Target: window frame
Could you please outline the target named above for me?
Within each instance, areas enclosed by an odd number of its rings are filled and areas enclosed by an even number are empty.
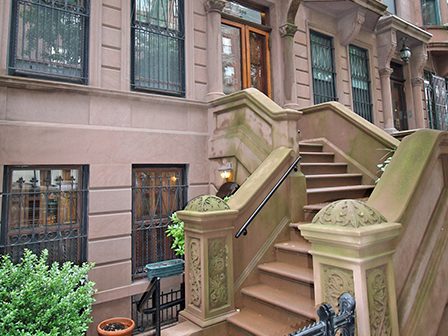
[[[132,277],[134,281],[146,275],[141,268],[145,266],[140,265],[141,259],[137,260],[137,238],[136,231],[143,231],[142,226],[149,221],[155,220],[159,219],[166,227],[170,222],[169,216],[173,213],[157,212],[157,209],[154,209],[154,214],[155,218],[151,219],[144,216],[142,211],[141,218],[137,218],[137,196],[138,189],[144,189],[144,186],[138,186],[136,182],[136,171],[146,169],[161,170],[164,174],[170,170],[179,170],[181,180],[177,186],[175,187],[180,189],[180,200],[178,200],[184,204],[179,205],[181,207],[173,212],[183,209],[187,204],[188,188],[188,164],[133,164],[131,172],[132,176],[132,207],[131,214],[132,218],[131,229],[132,253]],[[151,226],[151,224],[145,228],[149,231],[160,227]],[[138,252],[140,256],[145,256],[145,252],[151,252],[150,250],[146,251],[142,250]],[[169,242],[170,240],[166,235],[164,229],[163,231],[165,242]],[[158,261],[166,260],[168,259],[160,259],[158,254],[154,259]],[[176,257],[174,251],[171,251],[171,255],[175,258]],[[161,188],[162,190],[164,188],[162,183]],[[145,259],[149,259],[152,257],[148,257]],[[155,188],[159,187],[157,184]],[[160,192],[156,190],[155,193]]]
[[[79,228],[79,233],[76,238],[80,240],[79,254],[77,256],[77,260],[68,259],[58,260],[60,262],[71,261],[80,264],[87,261],[88,252],[87,247],[88,221],[88,195],[89,167],[86,165],[5,165],[4,170],[2,196],[2,200],[0,230],[0,248],[5,250],[11,245],[7,243],[11,230],[9,218],[10,211],[9,202],[9,197],[14,194],[12,187],[12,179],[14,171],[29,170],[47,170],[51,172],[53,170],[60,170],[77,169],[79,176],[78,188],[72,192],[78,193],[77,200],[77,208],[78,206],[77,220]],[[39,233],[43,230],[46,233],[59,233],[67,228],[73,228],[73,224],[64,224],[58,223],[53,226],[46,224],[42,229],[39,225],[35,232],[35,224],[32,222],[32,228],[24,231],[34,234]],[[39,244],[51,242],[51,239],[47,237],[49,239],[38,241]],[[21,247],[22,253],[25,248],[29,248],[26,243]],[[49,207],[45,206],[45,215]],[[20,212],[24,209],[27,207],[20,207]],[[21,197],[27,193],[20,193]],[[54,228],[53,232],[47,228]],[[20,227],[18,231],[23,232]],[[48,190],[44,192],[48,195]],[[59,189],[59,193],[63,192]],[[39,194],[43,193],[39,191]]]
[[[180,72],[179,76],[180,80],[180,90],[176,91],[168,90],[152,87],[139,86],[135,84],[136,76],[136,57],[135,38],[137,27],[139,22],[136,18],[136,2],[140,0],[130,0],[131,12],[131,25],[130,46],[131,50],[130,55],[131,56],[130,63],[130,82],[131,90],[135,91],[159,94],[169,96],[182,97],[186,97],[186,67],[185,36],[186,32],[185,25],[185,0],[178,0],[179,26],[178,35],[179,33],[183,38],[178,38],[181,42],[181,47],[179,51],[179,60]],[[146,23],[148,27],[152,24]],[[149,2],[153,0],[145,0]]]
[[[350,44],[348,47],[348,57],[350,73],[351,83],[351,87],[352,103],[353,111],[368,121],[373,123],[374,119],[373,113],[373,109],[372,82],[371,75],[369,51],[368,49],[356,45]],[[351,47],[365,53],[366,57],[365,59],[366,65],[367,81],[364,81],[367,83],[368,89],[363,91],[368,92],[369,103],[370,110],[368,111],[369,115],[369,118],[365,118],[359,111],[356,111],[356,107],[353,82],[354,77],[352,71],[353,73],[352,62],[352,58]],[[362,103],[366,104],[366,102],[358,102]]]
[[[439,0],[432,0],[434,1],[435,11],[435,18],[434,16],[435,22],[431,23],[429,23],[425,22],[425,18],[424,14],[423,5],[427,3],[428,0],[420,0],[420,4],[422,19],[423,26],[428,27],[435,26],[439,26],[441,25],[441,21],[440,4]]]
[[[309,41],[310,59],[310,63],[311,73],[310,71],[312,81],[313,101],[314,104],[322,103],[332,101],[337,101],[339,100],[337,92],[337,76],[335,64],[335,58],[334,37],[320,32],[312,29],[309,29]],[[322,94],[316,94],[316,88],[314,74],[313,57],[312,38],[312,34],[322,38],[326,39],[330,42],[331,56],[331,66],[332,82],[333,96],[328,98],[332,98],[332,100],[328,100],[316,102],[316,96],[324,97]]]
[[[91,0],[85,0],[85,13],[79,15],[84,17],[84,24],[82,36],[83,41],[82,50],[79,56],[81,60],[81,73],[79,77],[54,74],[50,72],[39,71],[29,71],[22,69],[16,67],[17,60],[18,30],[18,18],[19,12],[18,7],[19,3],[28,4],[32,6],[45,6],[40,3],[34,3],[28,0],[13,0],[11,6],[10,32],[9,35],[10,41],[8,49],[8,75],[32,78],[64,82],[87,85],[88,83],[89,46],[90,26],[90,10]],[[51,9],[56,11],[59,9]]]

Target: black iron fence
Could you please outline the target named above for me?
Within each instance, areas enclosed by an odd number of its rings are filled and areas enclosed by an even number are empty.
[[[79,167],[50,168],[42,167],[7,167],[4,181],[4,189],[2,193],[2,207],[0,245],[0,254],[9,254],[14,262],[18,262],[22,256],[25,248],[29,249],[38,254],[44,249],[48,249],[50,262],[56,261],[60,262],[71,261],[79,264],[86,260],[86,251],[87,237],[86,226],[87,176],[87,169]]]
[[[14,74],[38,77],[50,77],[56,79],[85,83],[87,78],[88,31],[89,9],[89,0],[54,0],[50,1],[44,0],[14,0],[12,4],[12,23],[9,71]]]
[[[290,336],[355,336],[355,306],[356,306],[354,298],[348,293],[343,293],[339,299],[339,312],[337,315],[330,304],[321,304],[317,311],[319,321],[311,325],[305,327],[289,335]]]
[[[132,297],[132,317],[136,324],[136,328],[134,333],[139,333],[154,329],[156,335],[160,335],[161,327],[167,325],[177,322],[179,312],[185,308],[185,290],[184,283],[181,283],[179,289],[172,289],[167,292],[162,292],[160,289],[160,278],[153,278],[147,290],[144,294]]]

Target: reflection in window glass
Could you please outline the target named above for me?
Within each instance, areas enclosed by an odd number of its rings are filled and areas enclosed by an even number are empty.
[[[440,25],[439,8],[438,0],[421,0],[422,14],[423,24],[426,25]]]
[[[223,24],[221,25],[222,39],[222,49],[223,51],[222,56],[223,78],[223,92],[226,94],[232,93],[242,89],[242,82],[241,37],[241,32],[239,28]]]
[[[237,17],[253,23],[260,24],[264,24],[265,14],[261,11],[254,9],[248,7],[233,1],[228,1],[224,7],[223,12],[229,15]]]

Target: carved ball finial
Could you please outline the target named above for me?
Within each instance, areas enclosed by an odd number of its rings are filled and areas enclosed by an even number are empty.
[[[226,202],[220,198],[216,196],[212,195],[202,195],[194,198],[189,202],[185,208],[185,210],[191,211],[202,212],[207,212],[225,210],[229,210],[230,208]]]
[[[320,210],[315,216],[312,221],[313,224],[328,225],[355,228],[364,227],[387,222],[387,219],[380,213],[363,202],[356,200],[339,200],[331,203]]]

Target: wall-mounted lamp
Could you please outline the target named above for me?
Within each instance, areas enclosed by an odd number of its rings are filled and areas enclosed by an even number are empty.
[[[227,162],[226,164],[218,168],[219,173],[220,171],[220,176],[227,181],[228,180],[231,178],[233,168],[231,162]]]
[[[407,38],[403,38],[405,37],[401,38],[402,46],[402,47],[400,50],[400,56],[401,60],[405,63],[408,63],[410,58],[412,54],[410,49],[406,44]]]

